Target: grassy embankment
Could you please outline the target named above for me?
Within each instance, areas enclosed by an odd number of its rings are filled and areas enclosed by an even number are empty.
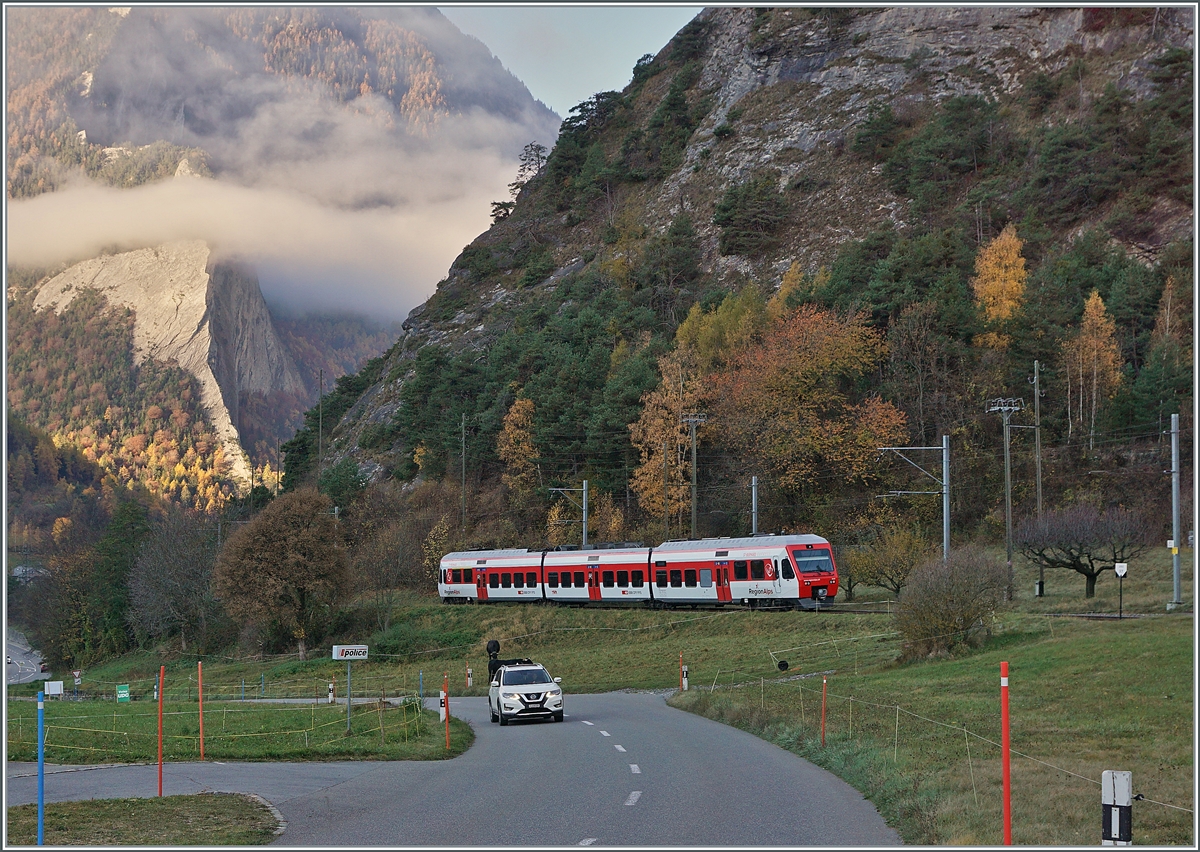
[[[1099,842],[1099,776],[1104,769],[1131,770],[1135,792],[1147,797],[1135,806],[1134,841],[1140,844],[1192,844],[1194,627],[1190,551],[1185,564],[1183,597],[1189,611],[1164,614],[1171,592],[1170,559],[1159,552],[1132,564],[1124,585],[1124,613],[1136,617],[1101,621],[1058,617],[1066,613],[1117,613],[1118,585],[1110,573],[1100,583],[1095,599],[1083,598],[1083,578],[1060,573],[1047,577],[1047,597],[1031,598],[1036,570],[1018,568],[1016,602],[999,613],[997,630],[987,646],[951,658],[899,665],[900,645],[881,595],[872,596],[880,614],[579,610],[530,606],[452,607],[411,595],[393,631],[369,641],[398,650],[354,665],[355,697],[436,692],[448,673],[453,694],[485,694],[486,638],[502,640],[502,656],[532,656],[563,677],[568,694],[623,689],[668,689],[678,686],[680,653],[689,667],[692,690],[671,702],[751,730],[837,772],[864,792],[909,843],[996,844],[1001,842],[999,661],[1010,662],[1012,738],[1013,758],[1013,828],[1015,843],[1089,845]],[[245,679],[247,696],[323,696],[331,679],[344,687],[344,667],[327,659],[308,661],[204,660],[206,757],[222,713],[228,731],[236,712],[267,712],[265,704],[218,702],[215,697],[238,698]],[[341,746],[300,742],[303,733],[344,725],[344,709],[317,706],[271,711],[286,735],[242,737],[238,743],[260,743],[260,758],[391,757],[400,731],[385,720],[386,745],[379,744],[379,727],[367,721],[374,708],[356,711],[356,735]],[[180,759],[196,758],[196,659],[169,662],[166,694]],[[136,696],[148,696],[160,660],[140,654],[85,674],[84,689],[97,694],[129,681]],[[47,750],[61,762],[145,759],[145,750],[104,747],[97,734],[89,752]],[[825,747],[819,745],[822,675],[828,678]],[[48,702],[47,717],[64,720],[79,704]],[[150,713],[152,702],[135,700],[128,712]],[[9,759],[19,755],[10,714]],[[473,689],[463,685],[468,665],[475,671]],[[778,658],[791,663],[786,675],[775,668]],[[112,719],[112,699],[98,706]]]

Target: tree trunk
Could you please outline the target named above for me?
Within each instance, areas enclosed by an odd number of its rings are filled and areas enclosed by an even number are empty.
[[[1089,599],[1094,598],[1095,594],[1095,590],[1098,574],[1085,574],[1086,582],[1086,588],[1085,597]]]
[[[306,644],[304,636],[300,636],[298,639],[298,655],[300,661],[306,661]]]

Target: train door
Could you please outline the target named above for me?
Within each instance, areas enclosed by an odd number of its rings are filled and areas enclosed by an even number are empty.
[[[479,570],[475,571],[477,596],[479,601],[486,601],[488,598],[487,576],[485,570]]]
[[[598,566],[593,565],[589,565],[587,570],[588,596],[590,601],[601,601],[600,574]]]
[[[732,602],[732,597],[729,582],[729,563],[726,561],[719,561],[715,563],[714,574],[716,585],[718,602]]]

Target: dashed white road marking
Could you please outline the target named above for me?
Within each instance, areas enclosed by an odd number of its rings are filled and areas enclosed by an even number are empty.
[[[589,846],[597,842],[598,838],[585,838],[577,845],[584,846]]]
[[[605,737],[609,737],[612,735],[608,732],[601,729],[600,734]]]
[[[635,804],[639,799],[641,795],[641,791],[632,791],[627,799],[624,804],[627,806],[631,806]]]
[[[636,764],[630,764],[631,774],[641,774],[641,768]]]
[[[617,751],[622,753],[626,753],[626,749],[621,745],[618,744],[614,746]]]
[[[583,724],[591,726],[595,726],[593,722],[584,720]]]

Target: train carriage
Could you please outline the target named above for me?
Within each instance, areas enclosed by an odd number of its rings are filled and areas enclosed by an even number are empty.
[[[651,600],[651,591],[647,582],[647,564],[649,549],[645,547],[614,547],[601,549],[575,550],[559,550],[546,553],[544,563],[546,599],[553,602],[580,605],[591,602],[618,604],[644,604]]]
[[[519,601],[542,599],[541,567],[542,552],[523,549],[497,550],[447,553],[440,562],[439,595],[444,602]]]

